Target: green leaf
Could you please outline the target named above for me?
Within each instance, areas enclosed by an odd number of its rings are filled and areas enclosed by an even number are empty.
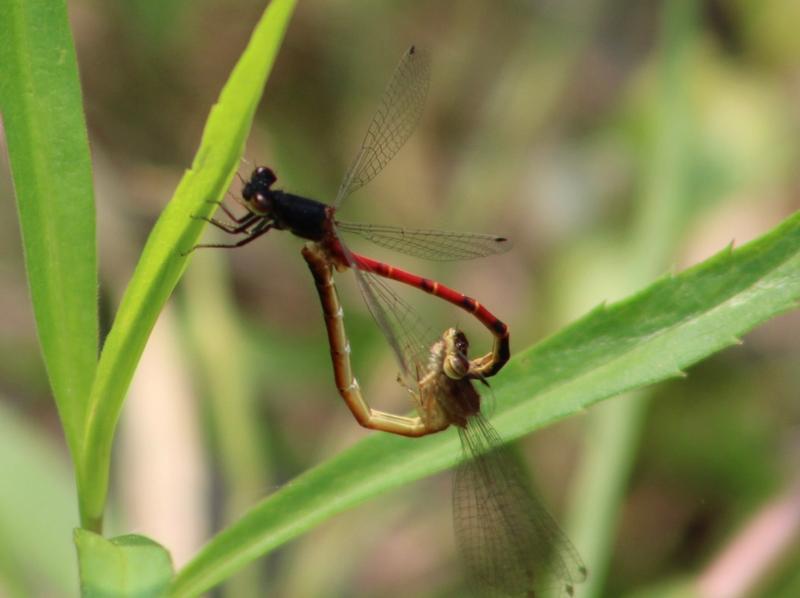
[[[25,261],[39,338],[50,382],[70,448],[76,456],[85,408],[96,367],[98,346],[96,237],[91,164],[75,53],[64,2],[57,0],[5,0],[0,25],[0,63],[3,71],[0,77],[0,104],[7,141],[25,252]]]
[[[735,251],[728,249],[679,275],[666,277],[639,293],[610,306],[601,305],[570,327],[514,357],[495,381],[497,408],[493,423],[506,440],[512,440],[582,410],[603,399],[682,374],[682,369],[717,351],[737,342],[737,337],[762,322],[795,306],[800,296],[800,214],[796,214],[767,235]],[[244,565],[335,514],[387,490],[450,467],[458,460],[460,447],[454,430],[416,440],[375,433],[349,450],[297,478],[252,509],[244,517],[212,539],[176,577],[170,592],[177,597],[203,593]]]
[[[166,549],[157,543],[143,536],[130,534],[108,540],[97,534],[86,530],[75,529],[74,539],[78,553],[82,597],[87,598],[126,598],[163,596],[172,576],[172,567],[170,555]]]
[[[0,507],[0,586],[7,590],[12,581],[16,580],[22,596],[69,596],[77,594],[77,574],[70,534],[77,521],[77,502],[69,462],[63,458],[63,443],[54,441],[49,427],[33,425],[31,421],[16,414],[4,397],[0,397]]]
[[[209,200],[218,200],[227,188],[237,168],[251,122],[295,4],[295,0],[274,0],[266,10],[209,116],[192,168],[186,172],[173,197],[154,227],[122,301],[102,352],[91,394],[79,476],[79,489],[82,523],[89,529],[100,530],[107,491],[110,456],[114,432],[127,389],[148,337],[159,313],[177,283],[186,265],[186,254],[196,243],[205,223],[192,216],[209,216],[215,207]]]

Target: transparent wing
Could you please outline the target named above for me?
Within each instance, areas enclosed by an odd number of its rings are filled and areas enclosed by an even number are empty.
[[[551,516],[530,489],[523,471],[514,454],[502,445],[502,440],[492,426],[480,413],[471,417],[466,428],[458,428],[466,459],[456,470],[453,494],[454,526],[457,545],[468,577],[481,596],[505,596],[540,595],[545,592],[572,595],[573,585],[586,579],[586,570],[577,552]]]
[[[437,338],[412,308],[390,289],[386,283],[374,274],[354,269],[361,293],[373,316],[393,350],[400,366],[403,384],[409,389],[416,392],[418,388],[418,381],[427,370],[427,361],[431,346]]]
[[[339,230],[357,235],[378,245],[408,255],[436,261],[447,261],[473,259],[503,253],[512,248],[512,242],[505,237],[489,234],[444,231],[432,229],[408,229],[384,225],[375,225],[341,222],[337,221],[336,225]]]
[[[373,117],[359,151],[343,179],[333,205],[338,208],[345,198],[374,178],[396,154],[414,131],[421,117],[429,87],[430,69],[430,60],[426,53],[412,46],[403,56],[384,92],[379,108]]]
[[[340,244],[344,254],[356,279],[360,292],[372,315],[391,347],[400,366],[402,382],[410,390],[416,392],[418,388],[418,381],[428,367],[427,363],[431,345],[436,341],[437,337],[418,315],[414,309],[403,300],[379,277],[371,273],[358,269],[351,253],[344,244]]]

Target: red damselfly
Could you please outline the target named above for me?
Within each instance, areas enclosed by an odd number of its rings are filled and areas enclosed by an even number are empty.
[[[405,340],[402,347],[404,361],[409,363],[416,375],[401,378],[417,409],[415,418],[381,414],[385,423],[407,431],[437,432],[452,426],[457,427],[463,451],[463,458],[455,473],[453,488],[453,515],[455,536],[460,558],[473,588],[478,596],[535,596],[545,592],[572,595],[573,585],[586,579],[586,570],[576,550],[535,495],[519,462],[481,411],[481,397],[473,385],[474,379],[486,383],[485,375],[494,366],[484,358],[468,359],[469,342],[463,332],[452,328],[434,340],[414,318],[403,321],[399,336]],[[310,244],[302,251],[314,278],[323,308],[337,383],[342,398],[356,411],[369,408],[361,394],[350,363],[350,351],[331,267],[325,256]],[[392,309],[386,313],[414,314],[401,300],[384,287],[379,299]]]
[[[225,232],[244,237],[235,243],[198,245],[197,247],[241,247],[272,230],[288,230],[297,236],[312,242],[315,251],[333,268],[339,270],[350,268],[355,272],[360,291],[398,358],[403,375],[414,377],[402,346],[403,339],[397,336],[392,322],[406,315],[391,312],[392,307],[379,299],[385,288],[377,282],[376,275],[418,288],[443,299],[474,315],[495,337],[493,351],[483,357],[484,376],[491,376],[501,369],[509,357],[508,327],[476,300],[437,282],[352,252],[343,241],[340,232],[347,232],[359,235],[377,244],[415,256],[437,260],[452,260],[476,258],[504,252],[511,247],[507,238],[495,235],[369,225],[343,222],[335,218],[336,211],[346,198],[375,177],[401,148],[420,120],[429,84],[429,62],[426,55],[412,46],[403,56],[385,91],[379,108],[373,118],[357,155],[344,178],[332,205],[273,188],[277,178],[272,170],[262,166],[255,169],[237,201],[246,209],[246,214],[237,217],[223,205],[223,209],[232,222],[228,223],[211,218],[210,222]],[[418,430],[397,429],[382,419],[354,411],[361,424],[367,427],[409,435],[419,435]]]

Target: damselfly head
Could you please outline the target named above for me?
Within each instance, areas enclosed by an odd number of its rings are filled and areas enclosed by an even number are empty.
[[[276,182],[277,178],[273,171],[269,168],[262,166],[255,168],[252,174],[250,180],[245,183],[242,189],[242,197],[249,208],[255,213],[261,215],[268,215],[271,211],[271,186]]]
[[[458,355],[466,359],[468,358],[469,342],[465,334],[460,330],[456,328],[450,328],[445,331],[442,338],[444,339],[446,346],[446,351],[451,354]]]
[[[468,357],[469,342],[463,332],[454,328],[451,328],[444,332],[443,338],[445,345],[445,358],[443,364],[443,371],[449,378],[457,380],[465,377],[469,371],[470,363]]]

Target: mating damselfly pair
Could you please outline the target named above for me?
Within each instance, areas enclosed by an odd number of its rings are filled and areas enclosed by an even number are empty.
[[[571,595],[573,585],[586,578],[586,571],[575,549],[530,489],[523,471],[481,410],[481,398],[473,383],[484,384],[502,368],[510,357],[508,327],[479,302],[443,284],[351,251],[341,233],[355,234],[382,246],[414,256],[436,260],[470,259],[502,253],[511,247],[504,236],[340,222],[335,214],[347,197],[373,179],[402,147],[420,121],[429,85],[429,60],[425,53],[412,46],[403,56],[388,85],[360,149],[347,172],[331,205],[274,188],[278,177],[264,165],[255,169],[236,200],[246,210],[239,217],[223,205],[230,222],[209,219],[217,228],[242,238],[232,244],[210,244],[197,247],[241,247],[272,230],[287,230],[306,241],[302,254],[313,276],[323,309],[337,389],[358,422],[365,427],[410,437],[423,436],[456,426],[465,456],[455,475],[453,490],[454,527],[461,560],[479,595],[535,595],[548,588]],[[351,347],[345,330],[343,310],[335,288],[334,271],[350,270],[369,309],[398,360],[401,382],[411,397],[417,412],[414,417],[374,410],[363,397],[350,362]],[[476,359],[468,359],[469,340],[462,331],[450,327],[441,335],[432,335],[412,308],[385,283],[387,278],[434,295],[470,313],[492,333],[494,340],[492,351]]]

